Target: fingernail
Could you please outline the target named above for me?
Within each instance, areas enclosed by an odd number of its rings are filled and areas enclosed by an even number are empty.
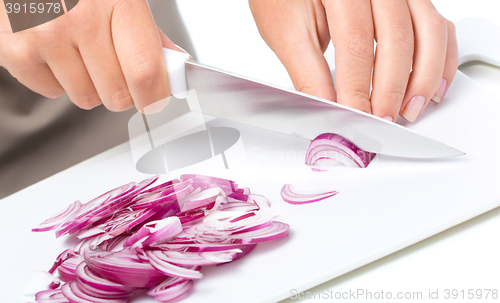
[[[178,45],[176,44],[174,44],[175,46],[181,50],[186,53],[188,53],[188,52]]]
[[[176,44],[174,44],[174,45],[185,53],[189,55],[190,56],[190,60],[193,60],[193,58],[188,52],[178,45]]]
[[[446,88],[447,83],[446,79],[443,78],[441,81],[439,86],[435,94],[431,99],[432,100],[437,103],[439,103],[442,99],[444,96]]]
[[[168,104],[170,100],[170,96],[166,98],[162,99],[146,106],[141,110],[139,111],[142,113],[147,115],[149,114],[153,114],[161,112]]]
[[[392,116],[386,116],[382,117],[382,118],[391,122],[393,122],[393,120]]]
[[[424,105],[425,101],[425,97],[422,95],[417,95],[412,98],[406,105],[401,115],[407,120],[411,122],[415,121],[419,115]]]

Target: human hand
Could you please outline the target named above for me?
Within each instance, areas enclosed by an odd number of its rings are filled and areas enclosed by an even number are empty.
[[[2,9],[0,13],[0,65],[5,67],[20,82],[32,90],[46,97],[57,98],[66,91],[73,103],[84,109],[90,109],[101,104],[112,111],[122,111],[135,106],[139,111],[151,104],[170,96],[170,92],[162,46],[167,48],[182,51],[163,34],[155,24],[146,0],[82,0],[75,8],[58,18],[30,29],[12,34],[6,10]]]
[[[263,38],[285,66],[297,90],[329,100],[393,121],[400,115],[410,122],[415,121],[430,101],[440,102],[453,79],[458,67],[458,53],[454,25],[437,12],[430,0],[370,0],[355,1],[347,0],[250,0],[250,6],[260,33]],[[335,49],[335,64],[336,90],[326,61],[323,55],[331,38]],[[374,55],[374,39],[378,44]],[[370,83],[373,88],[370,94]]]

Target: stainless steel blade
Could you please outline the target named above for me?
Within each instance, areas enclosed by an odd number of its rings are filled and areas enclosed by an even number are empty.
[[[433,158],[463,155],[464,153],[436,140],[423,136],[411,130],[399,125],[360,111],[302,93],[272,86],[192,61],[186,61],[187,90],[195,89],[202,113],[286,134],[305,138],[311,140],[322,133],[336,133],[350,140],[362,149],[372,152],[394,156],[416,158]]]

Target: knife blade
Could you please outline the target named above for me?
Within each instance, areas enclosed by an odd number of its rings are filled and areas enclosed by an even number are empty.
[[[183,82],[179,74],[185,74],[185,84],[184,89],[175,89],[181,92],[195,90],[201,113],[269,130],[310,140],[323,133],[336,133],[346,138],[362,149],[371,152],[400,157],[417,158],[437,158],[464,155],[464,153],[443,143],[420,134],[410,129],[364,112],[323,99],[303,93],[278,87],[253,79],[187,59],[177,52],[164,49],[168,65],[182,67],[182,72],[169,72],[172,91],[174,90],[173,80]]]

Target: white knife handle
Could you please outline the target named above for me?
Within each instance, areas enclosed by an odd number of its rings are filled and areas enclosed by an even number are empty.
[[[165,48],[163,48],[163,53],[166,61],[168,78],[170,87],[171,93],[175,97],[179,99],[184,99],[187,95],[187,88],[185,68],[185,61],[189,59],[190,55],[186,53],[173,50]]]

